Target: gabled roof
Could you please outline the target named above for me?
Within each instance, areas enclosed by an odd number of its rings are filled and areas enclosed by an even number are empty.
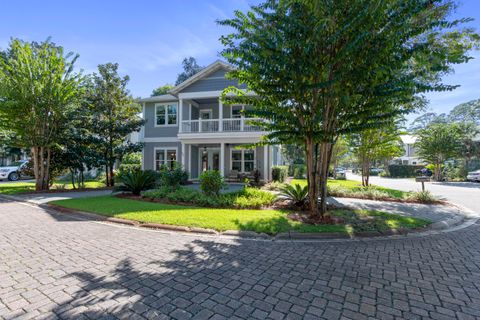
[[[194,75],[178,85],[171,89],[170,92],[171,94],[176,95],[185,88],[197,81],[222,68],[229,70],[231,70],[235,67],[227,63],[220,60],[218,60],[213,63],[209,65]]]
[[[174,96],[170,94],[166,94],[164,95],[154,96],[137,100],[137,101],[141,103],[146,102],[161,102],[174,101],[178,100],[177,97]]]

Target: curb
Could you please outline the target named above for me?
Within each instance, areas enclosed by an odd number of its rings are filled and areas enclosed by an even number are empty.
[[[371,239],[404,238],[408,236],[419,236],[423,234],[429,235],[433,232],[444,232],[455,227],[460,227],[460,224],[466,220],[464,215],[436,222],[431,224],[425,228],[417,229],[405,229],[378,231],[359,231],[352,234],[336,233],[303,233],[292,231],[277,234],[273,236],[263,233],[257,233],[253,231],[229,230],[221,232],[211,229],[207,229],[195,227],[188,227],[171,225],[154,223],[146,223],[118,218],[111,217],[107,217],[93,213],[75,210],[48,203],[44,204],[36,204],[22,198],[8,195],[0,195],[0,198],[24,203],[54,212],[58,214],[77,215],[81,219],[87,219],[99,222],[106,222],[145,229],[161,230],[186,234],[191,234],[215,236],[225,236],[229,238],[236,238],[256,240],[279,241],[287,241],[344,240],[364,240]]]

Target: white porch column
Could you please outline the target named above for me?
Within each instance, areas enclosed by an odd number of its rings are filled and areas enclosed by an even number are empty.
[[[222,142],[221,144],[220,153],[220,173],[222,177],[225,176],[225,143]]]
[[[192,167],[192,155],[191,157],[192,152],[191,148],[191,144],[188,144],[188,173],[191,180],[192,176],[191,171]]]
[[[219,131],[222,132],[223,130],[223,104],[221,100],[221,98],[219,98],[219,127]]]
[[[265,181],[267,181],[269,180],[268,167],[268,149],[269,149],[267,145],[265,145],[264,148],[264,162],[263,167],[264,165],[263,172],[263,176]]]
[[[183,130],[182,122],[183,120],[183,99],[179,99],[179,104],[178,117],[177,121],[179,125],[179,132],[181,133]]]
[[[186,159],[185,155],[186,151],[186,147],[185,143],[181,142],[181,164],[184,169],[186,169],[186,163],[185,159]]]

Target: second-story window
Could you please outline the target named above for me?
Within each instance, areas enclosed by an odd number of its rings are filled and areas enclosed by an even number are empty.
[[[169,103],[165,104],[157,104],[155,107],[156,123],[155,121],[156,126],[175,125],[177,124],[177,104],[175,103]]]

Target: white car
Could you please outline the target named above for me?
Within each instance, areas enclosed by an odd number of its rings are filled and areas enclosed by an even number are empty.
[[[8,179],[10,181],[18,181],[20,178],[20,172],[27,163],[28,161],[24,160],[26,161],[19,161],[11,164],[10,166],[0,167],[0,180]]]
[[[480,182],[480,170],[475,170],[477,171],[468,172],[467,179],[469,181],[476,182]]]

